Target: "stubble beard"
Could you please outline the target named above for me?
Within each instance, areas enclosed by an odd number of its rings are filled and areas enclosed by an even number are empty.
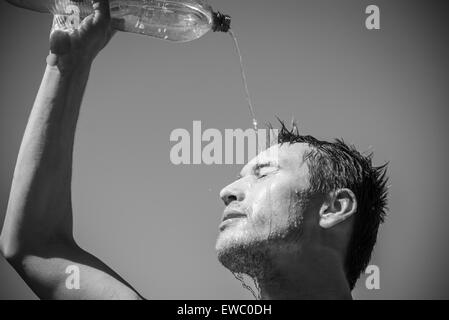
[[[254,280],[258,282],[267,281],[277,277],[276,271],[273,264],[273,259],[274,253],[294,251],[299,248],[302,230],[300,221],[303,217],[299,217],[298,220],[290,224],[286,229],[276,232],[270,232],[268,236],[264,238],[255,237],[251,239],[239,239],[231,240],[225,245],[217,249],[218,259],[222,265],[235,274],[246,274]]]
[[[294,193],[288,211],[293,214],[292,219],[288,225],[280,230],[275,228],[271,231],[271,225],[269,231],[265,237],[259,234],[254,230],[248,231],[251,235],[244,239],[232,238],[227,240],[227,243],[217,248],[218,259],[222,265],[234,274],[245,274],[252,278],[256,283],[260,283],[274,280],[280,276],[274,266],[273,257],[279,254],[300,254],[301,242],[304,225],[303,220],[312,199],[312,194],[309,189]]]

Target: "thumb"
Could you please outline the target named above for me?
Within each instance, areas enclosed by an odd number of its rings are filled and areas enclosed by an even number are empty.
[[[62,30],[54,30],[50,35],[50,49],[51,53],[58,55],[63,55],[67,53],[69,53],[71,46],[71,42],[70,35],[66,32]]]

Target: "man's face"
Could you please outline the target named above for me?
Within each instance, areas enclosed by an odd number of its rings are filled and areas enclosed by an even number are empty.
[[[216,244],[216,248],[220,261],[230,269],[240,268],[231,264],[246,263],[241,255],[249,254],[254,250],[261,249],[266,250],[270,245],[290,238],[292,233],[299,234],[304,212],[308,208],[309,170],[307,163],[304,159],[304,154],[310,150],[309,145],[300,143],[290,144],[286,143],[281,145],[275,145],[261,153],[253,159],[242,169],[239,179],[223,189],[220,194],[226,206],[220,226],[220,232]],[[236,259],[241,261],[230,261]]]

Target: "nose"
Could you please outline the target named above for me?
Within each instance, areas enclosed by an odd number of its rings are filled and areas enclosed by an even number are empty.
[[[237,187],[235,184],[231,184],[222,189],[220,193],[220,198],[222,199],[226,206],[227,206],[234,201],[243,201],[245,197],[245,195],[242,189]]]

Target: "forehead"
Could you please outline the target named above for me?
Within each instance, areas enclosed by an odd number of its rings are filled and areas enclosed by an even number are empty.
[[[296,143],[292,144],[288,143],[281,144],[277,144],[263,151],[250,161],[245,166],[242,170],[242,176],[256,166],[262,164],[270,163],[272,165],[277,166],[288,169],[297,170],[307,166],[304,160],[306,154],[311,151],[311,147],[305,143]]]

